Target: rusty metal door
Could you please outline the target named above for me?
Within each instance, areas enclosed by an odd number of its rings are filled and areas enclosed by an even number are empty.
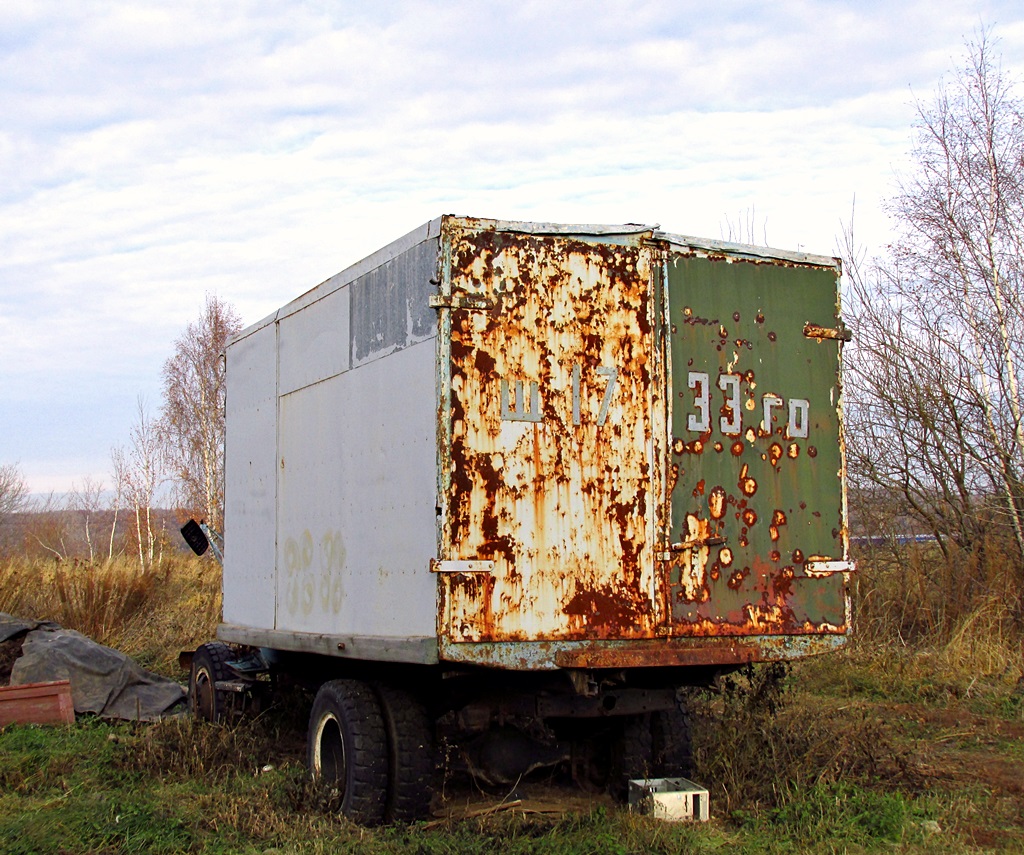
[[[670,548],[660,569],[669,635],[790,635],[846,632],[847,619],[845,541],[841,466],[839,393],[840,343],[845,333],[838,321],[837,266],[804,266],[784,261],[752,260],[679,253],[669,258],[667,270],[669,356],[671,377]]]
[[[650,637],[656,633],[655,506],[661,493],[653,449],[658,411],[665,412],[655,377],[661,371],[654,344],[655,301],[651,294],[651,254],[637,235],[599,241],[580,236],[466,228],[458,223],[443,232],[451,294],[436,301],[447,310],[449,357],[449,397],[440,408],[449,435],[440,486],[444,500],[440,562],[440,644],[461,647],[460,658],[472,643]],[[529,652],[522,648],[518,664],[528,668]]]

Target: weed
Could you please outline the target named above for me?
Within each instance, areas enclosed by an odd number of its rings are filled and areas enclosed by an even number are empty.
[[[792,793],[788,801],[781,808],[765,813],[765,822],[772,827],[784,827],[788,835],[796,840],[809,842],[826,839],[865,843],[875,840],[897,842],[901,839],[909,812],[905,799],[901,794],[872,791],[846,782],[816,783],[807,788],[800,788]]]
[[[804,695],[794,698],[785,668],[773,666],[748,671],[725,682],[719,695],[706,696],[694,707],[699,719],[695,725],[695,757],[698,780],[712,781],[712,802],[722,804],[727,811],[783,807],[796,793],[816,785],[845,781],[872,782],[885,779],[893,784],[913,778],[908,748],[902,744],[896,724],[879,715],[853,708],[837,716],[833,708],[808,700]]]
[[[54,621],[66,628],[76,630],[102,644],[122,650],[148,668],[167,675],[178,675],[177,658],[179,651],[193,648],[213,637],[221,613],[220,569],[211,562],[193,558],[178,557],[166,560],[143,573],[134,562],[122,559],[100,565],[77,562],[55,564],[51,561],[22,561],[7,559],[0,563],[0,610],[26,618]]]

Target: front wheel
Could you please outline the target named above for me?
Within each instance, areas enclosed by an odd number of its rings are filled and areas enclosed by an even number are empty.
[[[377,825],[384,819],[388,783],[387,738],[380,705],[374,692],[363,681],[338,679],[323,684],[316,695],[310,716],[307,746],[308,766],[314,780],[327,790],[343,815],[361,825]]]
[[[210,642],[202,645],[194,652],[191,663],[188,696],[189,707],[194,716],[209,722],[222,723],[229,718],[231,707],[231,699],[229,693],[216,689],[217,681],[231,679],[232,674],[227,664],[233,658],[233,651],[226,644],[219,642]]]

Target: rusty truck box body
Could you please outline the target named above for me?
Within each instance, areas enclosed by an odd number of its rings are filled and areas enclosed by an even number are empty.
[[[840,394],[841,323],[838,302],[839,263],[834,259],[673,235],[646,226],[560,226],[444,216],[320,285],[238,336],[228,347],[227,476],[223,641],[358,659],[416,663],[466,663],[517,670],[717,665],[790,658],[837,648],[850,633]]]

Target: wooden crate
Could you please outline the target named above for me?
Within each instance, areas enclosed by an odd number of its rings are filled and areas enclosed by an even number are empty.
[[[0,687],[0,727],[12,724],[74,724],[75,716],[69,680],[61,680],[12,686]]]

